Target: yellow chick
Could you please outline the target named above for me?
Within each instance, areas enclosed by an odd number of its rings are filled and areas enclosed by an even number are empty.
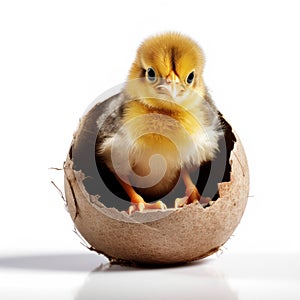
[[[102,129],[97,136],[96,154],[106,165],[115,176],[129,197],[131,202],[129,213],[146,209],[165,209],[166,205],[161,201],[148,203],[143,199],[159,199],[170,192],[181,177],[187,189],[184,197],[175,199],[175,208],[198,201],[203,202],[208,200],[201,197],[189,174],[191,170],[198,168],[205,162],[213,160],[218,149],[218,140],[221,133],[217,109],[209,96],[202,77],[204,62],[204,58],[201,48],[190,38],[178,33],[169,32],[148,38],[139,47],[121,95],[120,106],[114,112],[114,117],[110,119],[106,128]]]

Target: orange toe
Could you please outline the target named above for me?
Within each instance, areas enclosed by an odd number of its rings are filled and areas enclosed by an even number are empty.
[[[167,207],[162,201],[158,201],[154,203],[145,203],[145,209],[160,209],[164,210],[168,208]]]
[[[131,214],[137,211],[142,212],[145,210],[150,209],[159,209],[163,210],[167,209],[167,207],[162,201],[158,201],[154,203],[147,203],[143,200],[144,201],[135,202],[137,203],[132,202],[132,204],[129,208],[128,210],[128,214]]]

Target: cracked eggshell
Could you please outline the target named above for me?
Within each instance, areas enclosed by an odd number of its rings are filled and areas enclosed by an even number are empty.
[[[82,170],[76,170],[72,159],[69,154],[64,165],[65,177],[65,192],[67,207],[76,228],[85,240],[90,244],[92,249],[107,256],[110,259],[122,263],[149,264],[171,264],[182,263],[203,258],[216,252],[230,237],[240,221],[247,203],[249,188],[249,177],[247,161],[243,147],[237,135],[233,131],[236,141],[230,155],[231,174],[229,182],[218,183],[219,197],[212,206],[205,208],[198,204],[191,204],[179,209],[168,209],[164,211],[150,211],[142,213],[137,212],[129,216],[126,212],[121,212],[114,208],[107,208],[101,202],[101,196],[89,195],[83,182],[88,174],[84,174]],[[75,134],[71,148],[74,144],[87,142],[81,136],[83,131],[81,130],[83,123],[89,118],[83,118],[78,130]]]

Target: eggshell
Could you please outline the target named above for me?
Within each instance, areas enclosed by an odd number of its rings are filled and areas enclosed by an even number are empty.
[[[87,144],[92,143],[87,136],[94,130],[97,122],[94,116],[96,110],[92,108],[82,119],[78,129],[74,136],[70,151],[64,165],[65,179],[65,192],[67,207],[76,228],[85,240],[90,244],[92,249],[105,255],[112,260],[121,263],[152,264],[171,264],[182,263],[203,258],[216,252],[230,237],[240,221],[247,203],[249,188],[249,175],[246,157],[242,144],[236,133],[232,132],[236,139],[229,156],[229,163],[231,167],[230,181],[218,183],[219,197],[212,206],[204,208],[199,204],[191,204],[178,209],[172,208],[163,211],[152,210],[141,213],[137,212],[131,215],[113,208],[107,207],[101,202],[103,195],[90,195],[83,181],[91,174],[85,174],[84,171],[74,166],[74,153],[81,147],[86,147]]]

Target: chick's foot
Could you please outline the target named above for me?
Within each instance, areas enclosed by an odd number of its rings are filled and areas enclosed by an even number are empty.
[[[199,202],[199,203],[204,205],[209,203],[212,200],[209,198],[201,196],[196,187],[197,186],[190,186],[186,188],[186,196],[181,198],[176,198],[175,201],[175,208],[179,208],[192,203],[196,203]]]
[[[147,203],[144,201],[139,201],[141,202],[134,203],[129,207],[128,211],[127,211],[129,215],[135,212],[136,211],[143,212],[144,210],[153,209],[159,209],[163,210],[167,209],[167,207],[162,201],[158,201],[154,203]]]

